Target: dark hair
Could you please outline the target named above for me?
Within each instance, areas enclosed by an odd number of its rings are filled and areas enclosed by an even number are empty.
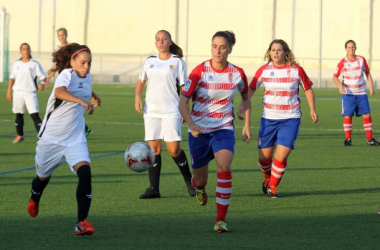
[[[270,43],[269,48],[268,48],[264,57],[264,60],[266,60],[269,62],[273,61],[272,60],[269,54],[269,53],[271,49],[272,45],[276,43],[281,45],[282,46],[285,53],[285,60],[291,65],[293,65],[297,64],[295,57],[293,53],[290,49],[288,45],[284,40],[280,39],[275,39]]]
[[[91,53],[90,49],[85,45],[81,45],[77,43],[70,43],[52,54],[53,58],[52,60],[55,64],[55,67],[54,67],[48,71],[48,73],[52,72],[54,73],[58,71],[58,73],[61,73],[64,69],[71,68],[71,67],[70,63],[71,59],[75,59],[81,51],[86,51],[89,53]]]
[[[172,43],[172,44],[169,48],[169,52],[178,56],[181,58],[183,57],[183,52],[181,48],[172,41],[171,34],[166,30],[160,30],[156,33],[162,32],[165,32],[169,38]]]
[[[352,40],[348,40],[347,42],[346,40],[345,47],[346,49],[348,44],[349,43],[353,43],[356,48],[356,43]]]
[[[29,44],[24,42],[24,44],[23,42],[20,46],[20,51],[21,51],[22,46],[27,45],[31,51],[31,48]],[[31,53],[30,55],[30,58],[29,59],[33,58],[32,57]],[[22,58],[21,56],[20,61]]]
[[[219,31],[217,32],[213,35],[212,40],[216,37],[223,37],[227,40],[230,45],[231,48],[235,45],[236,41],[235,34],[231,31]]]
[[[58,31],[55,32],[59,33],[57,32],[62,31],[66,34],[67,37],[68,35],[68,33],[66,28],[62,27],[56,30]]]

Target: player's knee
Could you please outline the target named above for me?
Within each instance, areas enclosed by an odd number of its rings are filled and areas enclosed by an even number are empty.
[[[82,166],[78,168],[77,173],[78,179],[79,177],[79,182],[84,183],[92,182],[91,181],[91,169],[89,165],[82,165]]]

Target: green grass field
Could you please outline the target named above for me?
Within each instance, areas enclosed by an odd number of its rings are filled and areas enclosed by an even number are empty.
[[[311,249],[379,249],[380,170],[379,155],[380,148],[366,146],[361,118],[354,118],[353,147],[343,147],[344,135],[342,127],[340,100],[337,90],[315,90],[317,111],[320,117],[319,124],[312,124],[307,103],[302,94],[303,117],[297,144],[288,161],[287,171],[279,188],[281,199],[271,199],[262,194],[261,187],[263,176],[257,165],[257,151],[255,138],[248,146],[241,141],[242,121],[236,121],[236,151],[232,167],[233,177],[233,191],[227,221],[230,232],[226,234],[217,234],[212,231],[216,212],[215,196],[216,170],[215,162],[211,162],[208,189],[210,197],[208,206],[200,207],[194,198],[188,196],[182,177],[168,153],[164,149],[161,179],[161,199],[149,200],[139,200],[139,196],[148,186],[148,173],[133,173],[123,163],[123,152],[130,143],[144,140],[143,117],[134,111],[134,85],[93,85],[94,90],[101,96],[103,107],[97,108],[93,116],[86,116],[87,123],[94,130],[88,141],[92,162],[93,184],[93,198],[89,219],[94,225],[96,232],[92,237],[80,237],[73,235],[76,221],[76,202],[75,197],[77,177],[71,173],[67,165],[63,165],[56,170],[41,200],[38,218],[30,218],[26,210],[30,192],[31,182],[35,175],[33,170],[35,150],[37,140],[32,121],[29,115],[25,115],[25,141],[17,145],[12,144],[14,133],[14,116],[11,112],[11,105],[5,98],[7,84],[1,84],[0,119],[0,249]],[[261,113],[262,89],[252,98],[252,132],[256,139]],[[374,136],[380,137],[380,94],[369,98],[373,116]],[[40,110],[43,117],[48,96],[52,87],[39,94]],[[184,124],[182,147],[188,155],[187,128]]]

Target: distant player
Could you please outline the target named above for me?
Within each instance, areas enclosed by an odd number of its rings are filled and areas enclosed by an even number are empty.
[[[363,122],[366,138],[367,145],[374,146],[378,146],[379,142],[372,137],[372,121],[370,113],[370,108],[367,93],[366,83],[364,77],[365,74],[369,82],[370,92],[370,96],[373,96],[375,92],[373,81],[368,65],[364,57],[355,54],[356,48],[356,44],[353,40],[349,40],[345,43],[345,47],[347,54],[339,63],[333,77],[334,82],[339,88],[339,93],[341,94],[342,102],[342,116],[344,117],[343,124],[346,139],[343,144],[346,146],[352,146],[352,140],[351,136],[352,126],[352,118],[355,113],[358,116],[363,116]],[[343,79],[341,83],[338,78],[342,72]]]
[[[57,37],[60,43],[59,46],[58,44],[54,50],[55,53],[57,51],[68,44],[70,43],[67,41],[68,33],[66,28],[64,28],[62,27],[57,30]],[[55,72],[56,71],[50,71],[46,80],[45,85],[47,88],[49,85],[50,79],[54,76]],[[92,131],[92,129],[87,126],[87,124],[85,124],[85,134],[87,138],[91,133]]]
[[[7,99],[13,102],[12,109],[13,113],[16,114],[15,124],[17,133],[12,143],[18,143],[24,140],[24,133],[23,129],[24,123],[24,117],[25,105],[28,111],[28,112],[33,120],[37,133],[40,129],[42,121],[39,116],[39,108],[36,90],[43,91],[44,89],[44,85],[46,76],[39,62],[32,58],[30,45],[26,43],[22,43],[20,47],[20,52],[22,57],[13,64],[12,70],[8,84]]]
[[[235,136],[233,103],[236,92],[240,93],[242,97],[245,114],[247,118],[242,132],[243,140],[248,143],[251,138],[250,120],[251,108],[250,98],[248,96],[248,85],[246,76],[243,70],[227,61],[228,57],[236,41],[234,32],[228,31],[219,31],[213,34],[211,48],[212,58],[197,66],[191,73],[181,97],[179,107],[182,115],[188,124],[189,130],[189,145],[194,176],[192,180],[193,185],[196,191],[196,197],[199,204],[203,206],[207,204],[208,196],[206,192],[206,187],[208,180],[208,165],[211,160],[215,158],[217,167],[217,183],[216,192],[217,214],[214,227],[214,231],[218,233],[224,233],[228,231],[226,221],[226,216],[230,201],[232,190],[232,184],[231,165],[235,149]],[[191,114],[189,113],[188,106],[190,97],[193,102]]]
[[[31,217],[37,217],[39,210],[39,203],[43,192],[48,183],[53,172],[62,162],[64,157],[72,172],[77,174],[79,180],[77,188],[76,196],[78,208],[78,219],[75,230],[75,234],[80,235],[90,235],[94,233],[94,229],[91,223],[86,220],[91,204],[92,194],[90,160],[86,138],[84,134],[84,127],[85,121],[83,113],[85,112],[91,115],[94,111],[94,106],[100,106],[101,101],[95,92],[92,91],[92,86],[90,70],[92,59],[90,50],[87,46],[74,43],[65,46],[53,54],[53,60],[56,65],[52,70],[59,73],[58,77],[51,95],[48,101],[46,113],[38,136],[40,138],[37,144],[35,157],[37,177],[32,182],[31,196],[28,206],[28,212]],[[93,98],[90,105],[91,96]]]
[[[300,85],[304,92],[310,108],[310,113],[313,123],[318,122],[318,116],[315,110],[315,102],[314,93],[312,89],[312,83],[302,67],[298,65],[292,52],[289,48],[286,42],[280,39],[276,39],[271,42],[265,56],[266,64],[259,68],[250,84],[250,89],[249,94],[251,97],[262,84],[264,88],[263,107],[263,112],[258,135],[259,165],[265,177],[261,190],[272,198],[279,198],[277,188],[285,172],[287,165],[287,159],[294,147],[298,134],[301,118],[301,113],[299,93]]]
[[[136,85],[135,98],[135,110],[140,113],[144,113],[145,140],[152,147],[155,154],[155,163],[149,170],[150,187],[144,193],[140,195],[140,198],[160,198],[159,181],[160,183],[161,161],[162,141],[166,141],[166,147],[179,169],[187,186],[188,192],[190,196],[195,196],[195,192],[191,184],[191,175],[186,155],[180,146],[181,136],[181,115],[178,109],[179,97],[179,92],[184,85],[186,80],[186,67],[185,63],[182,59],[182,49],[175,44],[171,39],[170,33],[165,30],[159,30],[155,36],[155,42],[158,54],[150,57],[146,59],[142,67],[139,79]],[[145,104],[143,109],[141,97],[146,82],[147,84]]]

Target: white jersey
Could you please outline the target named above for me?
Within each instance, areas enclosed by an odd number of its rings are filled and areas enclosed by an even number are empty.
[[[25,91],[30,92],[34,92],[38,90],[38,79],[43,80],[46,76],[39,62],[33,59],[31,59],[26,63],[19,59],[13,63],[12,71],[10,77],[10,78],[15,80],[14,84],[12,88],[14,90]]]
[[[230,63],[222,70],[218,70],[213,67],[210,60],[197,66],[190,74],[182,95],[188,98],[192,97],[193,105],[191,115],[194,122],[201,127],[203,133],[208,133],[222,129],[234,130],[234,117],[233,102],[235,94],[238,90],[242,95],[248,92],[248,85],[246,75],[242,69]]]
[[[58,76],[52,93],[48,101],[47,108],[45,115],[38,137],[45,141],[67,147],[80,142],[86,142],[85,131],[84,107],[77,103],[64,101],[57,99],[54,95],[55,89],[62,86],[66,87],[68,92],[76,97],[88,102],[92,96],[91,75],[89,72],[85,78],[81,78],[71,69],[64,69]]]
[[[144,109],[144,116],[147,117],[170,118],[180,118],[181,116],[178,108],[179,100],[180,87],[185,84],[187,74],[185,62],[181,58],[176,55],[172,55],[170,59],[164,61],[159,59],[158,55],[147,58],[142,66],[139,78],[142,81],[147,81],[147,86]]]
[[[270,62],[259,68],[249,86],[256,91],[262,84],[265,89],[263,101],[263,112],[262,117],[268,119],[281,119],[300,118],[301,114],[299,94],[299,85],[305,90],[309,89],[313,84],[301,66],[297,65],[291,66],[288,64],[282,67],[275,67],[272,62]]]

